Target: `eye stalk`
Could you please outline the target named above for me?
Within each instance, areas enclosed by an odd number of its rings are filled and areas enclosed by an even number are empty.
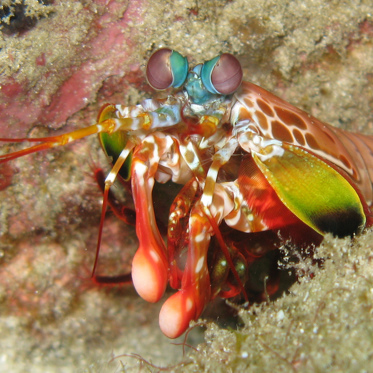
[[[188,72],[188,63],[187,59],[177,52],[167,48],[162,48],[154,53],[149,59],[146,70],[146,76],[149,84],[156,90],[164,90],[171,87],[178,88],[185,82]]]
[[[228,95],[235,92],[241,84],[243,75],[242,68],[236,57],[228,53],[223,54],[205,62],[202,67],[201,74],[202,83],[210,93],[217,94]]]

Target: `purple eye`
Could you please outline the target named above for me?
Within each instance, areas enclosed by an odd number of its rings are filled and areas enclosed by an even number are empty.
[[[229,95],[237,90],[241,83],[243,75],[242,68],[238,60],[233,55],[226,53],[223,54],[211,60],[204,63],[201,72],[202,81],[207,90],[212,93],[217,94]]]
[[[188,64],[187,59],[177,52],[166,48],[162,48],[154,53],[150,58],[147,65],[146,76],[149,84],[156,90],[164,90],[170,87],[178,88],[183,84],[187,76],[188,70]]]

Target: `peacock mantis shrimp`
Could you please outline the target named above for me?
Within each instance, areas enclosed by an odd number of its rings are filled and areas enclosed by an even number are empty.
[[[274,234],[297,245],[318,244],[327,232],[339,237],[355,235],[372,225],[373,175],[373,137],[350,133],[323,123],[265,90],[249,82],[242,82],[243,73],[239,62],[233,55],[225,53],[189,70],[187,59],[177,52],[166,48],[157,51],[150,57],[146,71],[148,82],[156,90],[174,89],[165,99],[146,99],[139,105],[126,107],[118,104],[107,104],[101,110],[96,124],[62,135],[42,138],[0,139],[9,142],[38,142],[29,148],[0,156],[0,163],[36,152],[67,144],[97,133],[103,149],[114,166],[104,181],[104,194],[98,248],[106,209],[110,199],[109,189],[118,177],[130,182],[135,208],[135,223],[139,246],[132,263],[132,281],[138,294],[149,303],[161,300],[168,284],[177,291],[164,302],[159,317],[160,328],[167,337],[176,338],[187,329],[190,321],[198,318],[210,301],[217,297],[230,298],[241,295],[247,300],[247,290],[250,286],[247,273],[249,266],[255,265],[255,259],[276,248],[275,244],[261,245],[260,251],[252,244],[258,235]],[[153,204],[155,185],[168,182],[182,185],[175,197],[166,193],[161,197],[169,201],[170,208],[165,238],[160,232],[156,208]]]

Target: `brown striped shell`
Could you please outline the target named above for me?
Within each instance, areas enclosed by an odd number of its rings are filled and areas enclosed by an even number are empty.
[[[373,195],[373,137],[352,133],[336,128],[324,123],[260,87],[248,82],[243,82],[241,88],[235,95],[238,102],[234,104],[240,106],[240,119],[248,119],[255,124],[258,130],[264,137],[278,140],[308,149],[321,158],[326,160],[339,167],[347,173],[355,183],[362,193],[368,205],[372,205]]]

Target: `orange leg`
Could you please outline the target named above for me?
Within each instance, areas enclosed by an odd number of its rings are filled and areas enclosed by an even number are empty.
[[[136,219],[136,215],[134,210],[123,205],[116,199],[113,193],[109,190],[108,197],[108,204],[115,216],[127,224],[133,226],[135,226]],[[105,186],[105,176],[103,171],[101,168],[97,168],[94,172],[96,181],[102,193],[104,194]]]
[[[175,338],[182,334],[188,328],[190,321],[198,318],[211,298],[210,281],[209,273],[207,263],[207,253],[211,237],[212,231],[209,219],[206,216],[205,209],[201,203],[197,203],[192,209],[189,221],[189,243],[186,266],[183,274],[181,289],[167,300],[162,307],[159,319],[160,327],[163,333],[170,338]]]
[[[183,251],[188,245],[187,224],[187,220],[189,217],[190,210],[197,191],[198,186],[197,182],[193,177],[181,190],[174,200],[171,206],[169,216],[167,238],[167,247],[170,271],[169,275],[170,281],[170,286],[175,289],[179,288],[181,284],[182,272],[179,262],[183,262]]]

